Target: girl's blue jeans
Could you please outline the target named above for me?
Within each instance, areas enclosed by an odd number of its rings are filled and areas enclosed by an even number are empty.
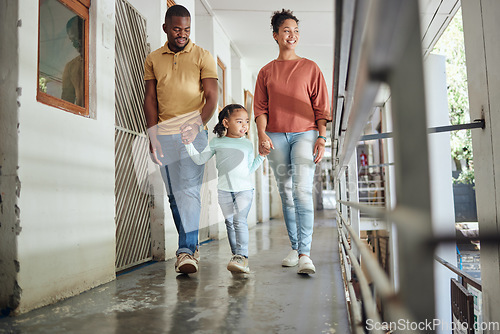
[[[313,183],[315,167],[313,152],[318,133],[315,129],[310,131],[294,133],[279,133],[267,132],[267,134],[273,142],[274,148],[268,156],[269,162],[275,176],[281,198],[284,217],[285,222],[292,248],[298,251],[299,254],[310,255],[312,239],[314,218],[313,192]]]
[[[248,248],[249,236],[247,219],[253,200],[253,190],[249,190],[236,192],[231,192],[222,190],[218,190],[218,201],[224,216],[230,247],[233,255],[241,255],[248,258]]]

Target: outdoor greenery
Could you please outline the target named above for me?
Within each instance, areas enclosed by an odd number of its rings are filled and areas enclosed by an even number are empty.
[[[446,55],[446,66],[448,97],[448,102],[450,113],[450,121],[453,125],[466,123],[470,122],[468,97],[465,53],[461,9],[459,9],[452,21],[435,46],[433,53]],[[453,182],[466,183],[474,183],[474,175],[473,156],[471,130],[451,131],[451,154],[459,171],[461,171],[459,177]]]

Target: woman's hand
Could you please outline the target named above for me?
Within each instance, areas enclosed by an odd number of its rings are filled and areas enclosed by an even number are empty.
[[[259,154],[263,156],[267,156],[270,152],[271,149],[275,149],[274,148],[273,144],[270,138],[264,133],[260,134],[259,135],[259,147],[258,145]]]
[[[314,146],[313,153],[315,158],[314,160],[315,164],[319,163],[322,159],[324,155],[325,149],[325,145],[326,141],[322,138],[318,138]]]

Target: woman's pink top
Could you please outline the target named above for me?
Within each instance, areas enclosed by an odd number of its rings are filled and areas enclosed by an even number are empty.
[[[316,121],[320,119],[331,121],[331,115],[329,107],[327,86],[324,78],[316,63],[306,58],[295,60],[273,60],[261,69],[257,78],[254,97],[254,104],[255,118],[263,114],[268,114],[268,121],[266,131],[273,132],[302,132],[317,129]]]

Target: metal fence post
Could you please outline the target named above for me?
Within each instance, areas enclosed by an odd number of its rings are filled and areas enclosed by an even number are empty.
[[[417,321],[433,320],[435,316],[434,305],[433,249],[425,243],[432,238],[430,186],[425,108],[425,100],[422,55],[418,2],[410,1],[400,5],[401,14],[406,20],[406,31],[402,34],[406,40],[402,42],[403,47],[400,55],[388,72],[387,80],[390,86],[392,99],[392,114],[394,130],[394,146],[396,181],[396,197],[397,207],[406,207],[418,212],[421,218],[418,226],[398,227],[400,294],[402,300],[408,307]],[[395,1],[386,1],[393,4]]]

